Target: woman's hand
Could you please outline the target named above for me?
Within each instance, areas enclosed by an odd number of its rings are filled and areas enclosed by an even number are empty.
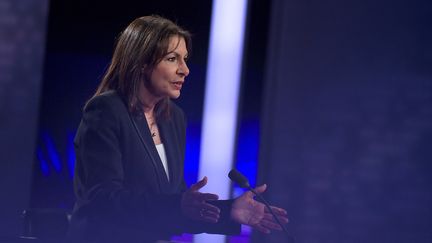
[[[191,186],[188,190],[183,193],[181,203],[181,207],[183,214],[192,219],[205,222],[214,223],[218,222],[220,215],[220,209],[217,207],[206,202],[218,199],[218,195],[209,193],[200,193],[198,190],[205,186],[207,183],[207,177],[204,178]]]
[[[231,214],[231,218],[238,223],[248,225],[257,230],[264,233],[269,233],[273,230],[283,230],[278,224],[264,204],[255,200],[254,199],[254,195],[251,191],[247,191],[239,197],[235,199],[232,205]],[[281,223],[284,224],[288,223],[287,213],[284,209],[272,206],[271,205],[272,210],[278,218]],[[266,186],[265,184],[256,188],[255,187],[255,191],[260,194],[266,190]]]

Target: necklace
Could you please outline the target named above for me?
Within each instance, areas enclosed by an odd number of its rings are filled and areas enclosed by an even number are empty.
[[[151,137],[153,138],[157,136],[156,135],[155,122],[153,122],[149,124],[150,126]]]
[[[146,118],[148,122],[149,127],[151,135],[152,138],[156,137],[157,134],[156,133],[157,130],[156,123],[155,119],[152,117],[146,116]]]

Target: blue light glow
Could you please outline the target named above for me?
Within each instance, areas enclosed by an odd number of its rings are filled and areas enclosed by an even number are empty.
[[[62,168],[61,161],[55,146],[53,141],[51,137],[45,132],[44,134],[43,132],[43,140],[47,149],[48,155],[52,165],[57,173],[60,173]]]
[[[199,161],[200,137],[201,132],[200,127],[200,123],[192,123],[192,122],[187,125],[186,144],[185,158],[184,167],[184,177],[187,185],[189,186],[197,182]]]
[[[256,186],[257,169],[258,162],[259,140],[259,120],[245,120],[240,123],[238,135],[238,144],[237,149],[236,168],[246,176],[249,180],[251,186],[254,187]]]
[[[67,172],[69,179],[72,180],[74,175],[75,155],[73,144],[73,140],[76,133],[68,131],[66,138],[66,148],[60,151],[65,151],[65,153],[61,153],[56,147],[52,135],[47,132],[43,132],[41,136],[41,142],[38,147],[36,151],[36,157],[39,162],[41,174],[46,177],[52,176],[49,171],[53,169],[58,175],[62,175]],[[62,169],[66,167],[66,170]]]
[[[47,161],[45,160],[42,152],[41,149],[37,149],[36,154],[37,157],[39,162],[40,168],[40,170],[43,176],[49,176],[49,169]]]
[[[207,186],[203,188],[203,191],[217,193],[221,199],[229,198],[230,187],[230,183],[227,178],[227,174],[233,165],[234,144],[235,140],[237,114],[238,98],[241,74],[241,68],[243,52],[243,43],[247,9],[247,0],[239,0],[235,1],[225,0],[213,0],[210,38],[204,107],[200,162],[199,178],[206,176],[209,178]],[[211,235],[204,234],[195,236],[195,242],[204,242],[208,243],[225,242],[225,236],[219,235]]]
[[[74,143],[73,143],[75,135],[76,132],[68,132],[67,137],[67,158],[68,158],[67,162],[69,178],[72,179],[73,179],[74,173],[75,160],[76,160],[74,148]]]

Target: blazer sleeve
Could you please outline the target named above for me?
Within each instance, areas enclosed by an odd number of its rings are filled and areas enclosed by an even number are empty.
[[[136,193],[125,185],[122,155],[120,148],[121,134],[119,123],[119,116],[113,109],[113,105],[103,97],[97,97],[88,103],[84,110],[82,120],[75,139],[75,146],[77,158],[75,185],[77,198],[81,213],[104,223],[111,222],[147,230],[155,230],[162,229],[169,232],[175,232],[182,220],[180,206],[181,194],[172,194],[166,195],[162,194]]]

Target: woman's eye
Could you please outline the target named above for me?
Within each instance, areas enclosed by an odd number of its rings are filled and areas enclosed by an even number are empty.
[[[175,61],[176,59],[176,57],[168,57],[167,60],[171,62]]]

